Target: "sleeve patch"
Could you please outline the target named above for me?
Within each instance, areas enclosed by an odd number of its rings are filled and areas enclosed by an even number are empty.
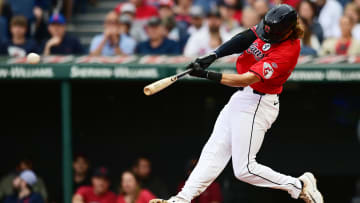
[[[274,72],[274,70],[272,66],[268,63],[266,62],[264,62],[263,67],[263,75],[265,79],[270,79]]]

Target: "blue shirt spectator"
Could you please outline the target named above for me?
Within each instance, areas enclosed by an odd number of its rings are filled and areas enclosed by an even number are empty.
[[[139,54],[154,54],[152,55],[168,54],[172,55],[181,54],[181,49],[179,43],[175,41],[168,39],[166,35],[166,29],[161,19],[157,17],[153,17],[148,21],[146,29],[149,39],[146,41],[139,43],[135,51]]]
[[[85,51],[79,40],[80,39],[78,39],[67,34],[65,34],[59,44],[51,47],[50,49],[50,53],[48,54],[45,54],[45,51],[44,52],[45,55],[75,55],[80,55],[85,54]],[[46,44],[48,43],[43,43],[44,50],[46,49]],[[50,38],[49,42],[51,40]]]
[[[90,53],[91,53],[97,49],[101,43],[105,40],[106,41],[103,47],[102,46],[101,55],[106,56],[112,56],[116,55],[115,48],[108,40],[107,42],[103,33],[99,35],[95,36],[92,41],[90,47]],[[133,54],[136,46],[136,41],[132,38],[129,36],[125,34],[121,34],[120,37],[118,44],[119,49],[120,48],[123,53],[128,55]]]
[[[64,17],[60,14],[55,14],[50,18],[48,28],[51,38],[45,42],[43,44],[44,55],[73,55],[71,54],[77,55],[84,54],[85,52],[78,38],[73,37],[67,34],[66,33],[66,22]]]
[[[100,35],[95,36],[92,41],[90,47],[90,54],[93,56],[97,56],[101,55],[106,56],[112,56],[124,54],[128,55],[133,54],[136,46],[136,41],[127,34],[126,35],[126,31],[121,31],[120,21],[118,15],[112,11],[107,14],[105,19],[104,26],[104,33]]]
[[[32,52],[37,53],[39,53],[38,45],[37,44],[34,40],[30,39],[28,40],[27,40],[22,44],[14,44],[12,40],[7,40],[3,41],[0,45],[0,54],[3,55],[7,55],[13,57],[22,57],[27,56],[25,55]]]
[[[37,45],[35,41],[31,39],[26,39],[25,35],[27,30],[27,19],[23,16],[15,16],[11,19],[10,28],[12,38],[3,40],[0,44],[0,54],[3,55],[8,55],[12,57],[22,57],[26,56],[27,53],[32,52],[38,53],[38,49]]]
[[[10,5],[15,15],[21,15],[25,16],[28,20],[33,20],[35,17],[34,12],[34,8],[37,7],[44,9],[46,9],[50,7],[50,5],[51,1],[47,0],[11,0],[7,2],[10,4]]]
[[[153,55],[158,55],[165,54],[174,55],[181,54],[181,52],[179,44],[175,41],[165,38],[160,45],[156,47],[152,47],[150,40],[145,41],[138,44],[136,51],[139,54],[148,55],[146,54]]]
[[[37,177],[33,171],[29,170],[25,170],[21,172],[19,176],[15,178],[13,182],[13,186],[16,190],[17,192],[16,193],[5,198],[4,203],[42,203],[46,202],[44,200],[39,193],[37,193],[33,192],[32,187],[36,184],[38,180]]]
[[[23,198],[19,198],[17,194],[16,194],[6,197],[3,203],[45,203],[43,199],[39,193],[31,193],[31,194]]]

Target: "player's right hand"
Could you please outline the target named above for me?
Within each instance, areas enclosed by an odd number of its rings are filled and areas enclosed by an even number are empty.
[[[209,67],[217,58],[217,56],[215,52],[213,52],[209,54],[201,57],[199,57],[195,59],[195,63],[198,63],[203,70]]]

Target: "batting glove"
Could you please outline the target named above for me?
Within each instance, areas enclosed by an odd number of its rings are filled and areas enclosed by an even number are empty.
[[[201,68],[199,64],[195,62],[192,62],[188,67],[188,69],[192,69],[193,70],[189,73],[191,76],[208,79],[216,82],[220,83],[222,78],[222,73],[213,72],[211,71],[207,71],[202,68]]]
[[[199,57],[195,59],[195,63],[198,63],[203,70],[204,70],[210,66],[217,58],[217,56],[215,52],[213,52],[209,54],[201,57]]]

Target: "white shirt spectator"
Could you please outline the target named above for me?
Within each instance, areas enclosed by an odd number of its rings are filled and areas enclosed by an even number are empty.
[[[342,15],[343,9],[340,3],[335,0],[326,0],[325,4],[321,10],[319,16],[319,22],[321,25],[324,32],[324,38],[335,37],[336,37],[336,31],[339,25],[339,21]]]
[[[190,57],[195,57],[204,55],[216,49],[218,47],[212,48],[210,45],[210,34],[208,28],[204,28],[199,31],[192,34],[186,44],[184,51],[184,55]],[[220,29],[220,36],[223,44],[226,41],[230,39],[231,35],[224,30],[225,29]]]
[[[352,31],[352,34],[353,38],[360,41],[360,23],[359,23],[355,25]]]
[[[205,27],[204,25],[199,28],[197,28],[193,25],[192,24],[189,28],[188,26],[187,32],[191,35],[195,33],[196,32],[206,29],[206,25]]]
[[[356,24],[352,30],[352,37],[357,40],[360,41],[360,23],[359,23],[357,24]],[[341,36],[341,31],[339,26],[337,26],[336,29],[335,33],[335,37],[337,38]]]

